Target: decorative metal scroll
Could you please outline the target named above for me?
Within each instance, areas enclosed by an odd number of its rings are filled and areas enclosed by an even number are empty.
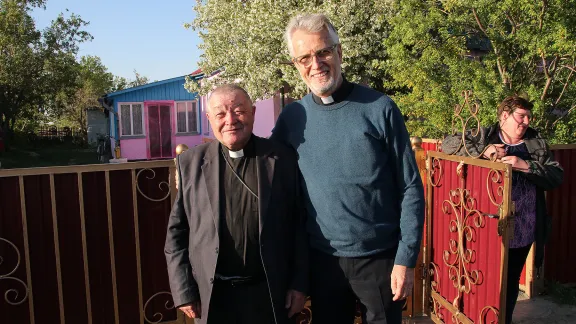
[[[149,318],[146,311],[151,301],[157,297],[162,295],[166,296],[167,301],[164,304],[165,310],[168,311],[175,309],[175,306],[173,302],[172,296],[170,292],[160,292],[155,294],[148,299],[144,305],[144,309],[143,309],[145,321],[153,324],[160,323],[164,320],[164,316],[161,312],[157,312],[152,315],[152,318]]]
[[[427,160],[428,182],[430,190],[447,190],[448,198],[441,202],[441,213],[432,217],[448,217],[447,224],[450,235],[448,246],[442,250],[441,258],[446,269],[441,273],[437,264],[432,260],[428,261],[427,275],[429,279],[431,293],[430,298],[430,310],[435,321],[445,323],[444,313],[447,309],[450,313],[452,323],[473,323],[463,313],[463,297],[474,293],[473,288],[483,283],[484,275],[481,270],[472,270],[471,266],[476,262],[476,251],[469,247],[470,242],[476,242],[479,229],[486,227],[487,217],[499,218],[498,229],[498,234],[501,235],[505,206],[504,181],[507,176],[507,171],[495,169],[489,169],[485,179],[485,186],[490,203],[498,208],[499,215],[486,214],[479,209],[479,202],[472,195],[471,190],[464,188],[468,165],[462,160],[455,169],[460,184],[457,188],[449,190],[440,188],[447,185],[444,174],[449,168],[443,165],[449,161],[435,155]],[[445,278],[451,282],[456,292],[456,296],[448,302],[440,293],[440,278]],[[477,323],[486,323],[488,316],[499,316],[499,310],[492,306],[485,306],[479,311]]]
[[[450,199],[443,202],[443,212],[447,215],[452,215],[455,217],[449,221],[449,231],[452,233],[457,233],[457,240],[450,238],[450,245],[448,250],[443,251],[443,259],[444,263],[448,268],[448,276],[457,290],[458,294],[452,302],[453,306],[458,309],[460,305],[460,301],[464,293],[469,294],[475,285],[481,284],[482,280],[482,273],[477,270],[469,270],[470,265],[473,261],[474,251],[466,247],[465,241],[470,242],[474,240],[475,234],[475,228],[480,228],[484,226],[484,215],[476,209],[476,200],[470,195],[470,191],[460,188],[455,190],[450,190]]]
[[[16,271],[19,267],[21,262],[21,258],[20,253],[16,245],[4,238],[0,238],[0,243],[6,243],[14,249],[17,255],[16,264],[13,269],[5,273],[0,273],[0,284],[2,281],[15,282],[22,286],[24,291],[24,296],[20,298],[20,294],[18,290],[14,289],[8,289],[4,294],[4,300],[9,304],[14,306],[19,305],[25,302],[28,298],[29,290],[27,284],[23,281],[17,278],[12,276]],[[4,264],[4,257],[0,255],[0,265]]]
[[[164,185],[166,187],[168,191],[164,197],[158,199],[152,198],[143,193],[144,192],[140,189],[138,180],[140,176],[143,172],[147,171],[152,174],[150,175],[152,176],[146,176],[147,179],[151,180],[155,178],[156,176],[156,172],[152,169],[141,169],[136,175],[136,187],[139,193],[145,198],[151,201],[155,202],[159,202],[164,200],[170,197],[170,186],[168,182],[166,181],[161,181],[158,185],[158,186],[161,191],[165,191],[163,188]]]
[[[484,130],[481,126],[478,115],[480,108],[479,102],[473,99],[473,92],[470,90],[466,90],[461,92],[464,99],[463,104],[455,104],[454,117],[452,123],[452,135],[457,135],[459,130],[461,138],[458,148],[454,152],[448,154],[453,154],[462,150],[463,155],[473,158],[482,158],[487,150],[494,145],[491,144],[486,146],[477,154],[470,152],[466,144],[467,141],[466,136],[477,138],[480,134],[480,138],[485,138]],[[491,155],[489,160],[495,161],[497,156]],[[464,116],[466,112],[470,115],[467,117]],[[458,130],[457,127],[459,121],[460,127]]]

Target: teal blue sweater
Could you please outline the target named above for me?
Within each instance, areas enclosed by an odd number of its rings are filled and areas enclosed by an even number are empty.
[[[280,115],[273,131],[272,138],[293,147],[299,155],[299,165],[303,178],[303,188],[308,216],[307,227],[312,247],[329,254],[345,257],[360,257],[373,255],[399,245],[394,264],[414,267],[419,252],[424,214],[424,202],[423,187],[402,115],[393,101],[380,92],[356,84],[346,100],[330,105],[315,104],[311,94],[287,106]]]

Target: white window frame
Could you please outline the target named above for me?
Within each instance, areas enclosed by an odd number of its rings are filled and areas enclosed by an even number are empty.
[[[175,134],[179,135],[188,134],[200,134],[200,113],[198,107],[198,100],[190,100],[188,101],[175,101],[174,107],[175,125]],[[185,112],[186,116],[185,118],[186,122],[185,124],[186,126],[186,132],[178,132],[178,104],[182,104],[183,102],[186,106]],[[195,104],[196,118],[196,130],[192,131],[189,128],[188,117],[189,109],[189,105],[192,105]]]
[[[144,102],[118,102],[118,109],[120,137],[137,137],[146,136],[146,128],[145,111],[145,107]],[[131,134],[123,135],[122,119],[122,109],[121,109],[123,105],[130,105],[130,112]],[[134,118],[133,109],[133,105],[141,105],[142,134],[133,134],[134,128],[134,124],[133,120]]]

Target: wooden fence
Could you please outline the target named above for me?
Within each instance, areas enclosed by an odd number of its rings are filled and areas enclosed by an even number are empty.
[[[175,190],[173,181],[174,167],[173,161],[155,161],[128,164],[5,170],[0,173],[0,324],[27,323],[136,323],[173,322],[177,320],[171,301],[163,250],[167,222]]]

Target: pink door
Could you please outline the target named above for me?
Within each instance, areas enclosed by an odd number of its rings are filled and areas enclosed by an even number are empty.
[[[172,134],[171,123],[171,117],[172,105],[168,104],[150,104],[148,107],[148,121],[149,157],[153,159],[156,158],[168,158],[173,156],[172,151],[172,142],[171,138]]]

